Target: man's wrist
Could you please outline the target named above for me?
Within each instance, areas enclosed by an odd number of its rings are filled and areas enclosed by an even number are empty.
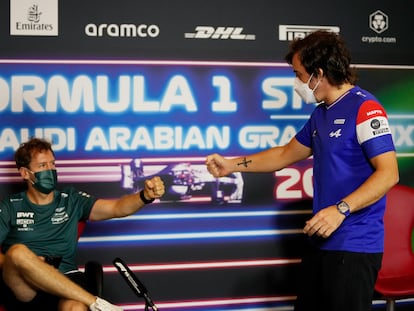
[[[343,215],[346,217],[348,217],[350,213],[350,208],[347,202],[346,202],[342,200],[336,203],[337,210]]]
[[[148,204],[152,203],[155,199],[156,198],[148,199],[146,198],[144,194],[144,190],[141,190],[139,194],[141,200],[144,204]]]

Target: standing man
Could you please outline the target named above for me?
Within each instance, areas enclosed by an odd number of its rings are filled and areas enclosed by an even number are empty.
[[[292,65],[295,76],[295,90],[306,103],[319,103],[305,125],[287,145],[275,147],[249,156],[229,159],[216,154],[207,156],[206,162],[209,172],[217,178],[235,172],[270,172],[282,169],[296,162],[313,156],[314,188],[313,215],[306,223],[303,230],[311,239],[313,249],[303,257],[298,296],[295,306],[295,311],[367,311],[371,309],[374,286],[381,264],[383,248],[383,216],[386,202],[385,195],[390,188],[398,182],[399,176],[395,150],[385,110],[373,95],[355,85],[356,77],[350,66],[350,54],[340,36],[331,32],[317,31],[292,43],[285,59]]]
[[[78,224],[80,220],[98,221],[118,217],[124,217],[135,213],[145,205],[162,196],[164,192],[164,184],[158,176],[145,181],[145,187],[140,193],[128,195],[118,199],[98,199],[70,187],[62,191],[56,190],[57,174],[55,163],[55,155],[49,142],[41,139],[33,138],[19,147],[15,154],[15,161],[21,176],[27,183],[27,191],[10,196],[0,202],[0,243],[3,253],[0,252],[0,268],[4,283],[12,293],[1,292],[2,298],[8,310],[48,310],[41,307],[43,301],[48,306],[52,300],[56,302],[56,310],[68,310],[117,311],[122,309],[109,303],[101,298],[94,296],[84,289],[84,276],[78,269],[75,262]],[[58,269],[47,263],[48,258],[61,257]]]

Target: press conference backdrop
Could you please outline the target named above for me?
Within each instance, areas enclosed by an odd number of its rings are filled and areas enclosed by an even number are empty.
[[[350,47],[359,75],[359,84],[376,95],[388,111],[398,155],[402,183],[413,187],[414,125],[414,50],[407,6],[395,1],[320,1],[311,3],[307,1],[236,0],[218,1],[182,0],[108,1],[9,0],[0,2],[0,196],[22,189],[22,182],[13,164],[13,151],[31,136],[44,137],[53,141],[57,159],[60,187],[74,186],[98,197],[112,198],[141,189],[146,177],[160,175],[166,183],[166,195],[130,217],[98,223],[90,223],[80,240],[78,260],[80,266],[92,259],[103,262],[105,274],[104,296],[128,310],[143,310],[143,300],[134,295],[112,264],[114,257],[122,258],[146,286],[154,302],[163,310],[293,310],[300,257],[307,244],[301,228],[311,215],[312,185],[312,159],[306,160],[276,173],[262,174],[235,174],[215,180],[206,170],[204,163],[207,154],[218,152],[226,156],[244,155],[287,143],[299,130],[315,107],[303,103],[293,90],[294,75],[284,58],[289,42],[316,29],[324,29],[340,33]],[[374,308],[383,308],[383,303],[374,301]]]

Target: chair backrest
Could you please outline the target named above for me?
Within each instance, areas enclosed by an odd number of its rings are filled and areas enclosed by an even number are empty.
[[[79,239],[83,232],[86,226],[86,220],[80,220],[78,224],[78,239]]]
[[[403,185],[396,185],[387,193],[387,204],[384,219],[385,236],[384,241],[384,254],[381,269],[378,276],[379,279],[413,275],[414,278],[414,255],[412,249],[412,236],[414,225],[414,189]]]

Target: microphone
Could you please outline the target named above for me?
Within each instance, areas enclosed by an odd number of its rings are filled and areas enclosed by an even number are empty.
[[[148,294],[148,290],[132,271],[130,269],[120,258],[115,258],[113,261],[114,266],[116,267],[118,271],[123,277],[130,287],[135,293],[138,297],[142,297],[144,298],[146,302],[146,306],[150,306],[154,311],[158,311],[157,307],[149,296]]]

